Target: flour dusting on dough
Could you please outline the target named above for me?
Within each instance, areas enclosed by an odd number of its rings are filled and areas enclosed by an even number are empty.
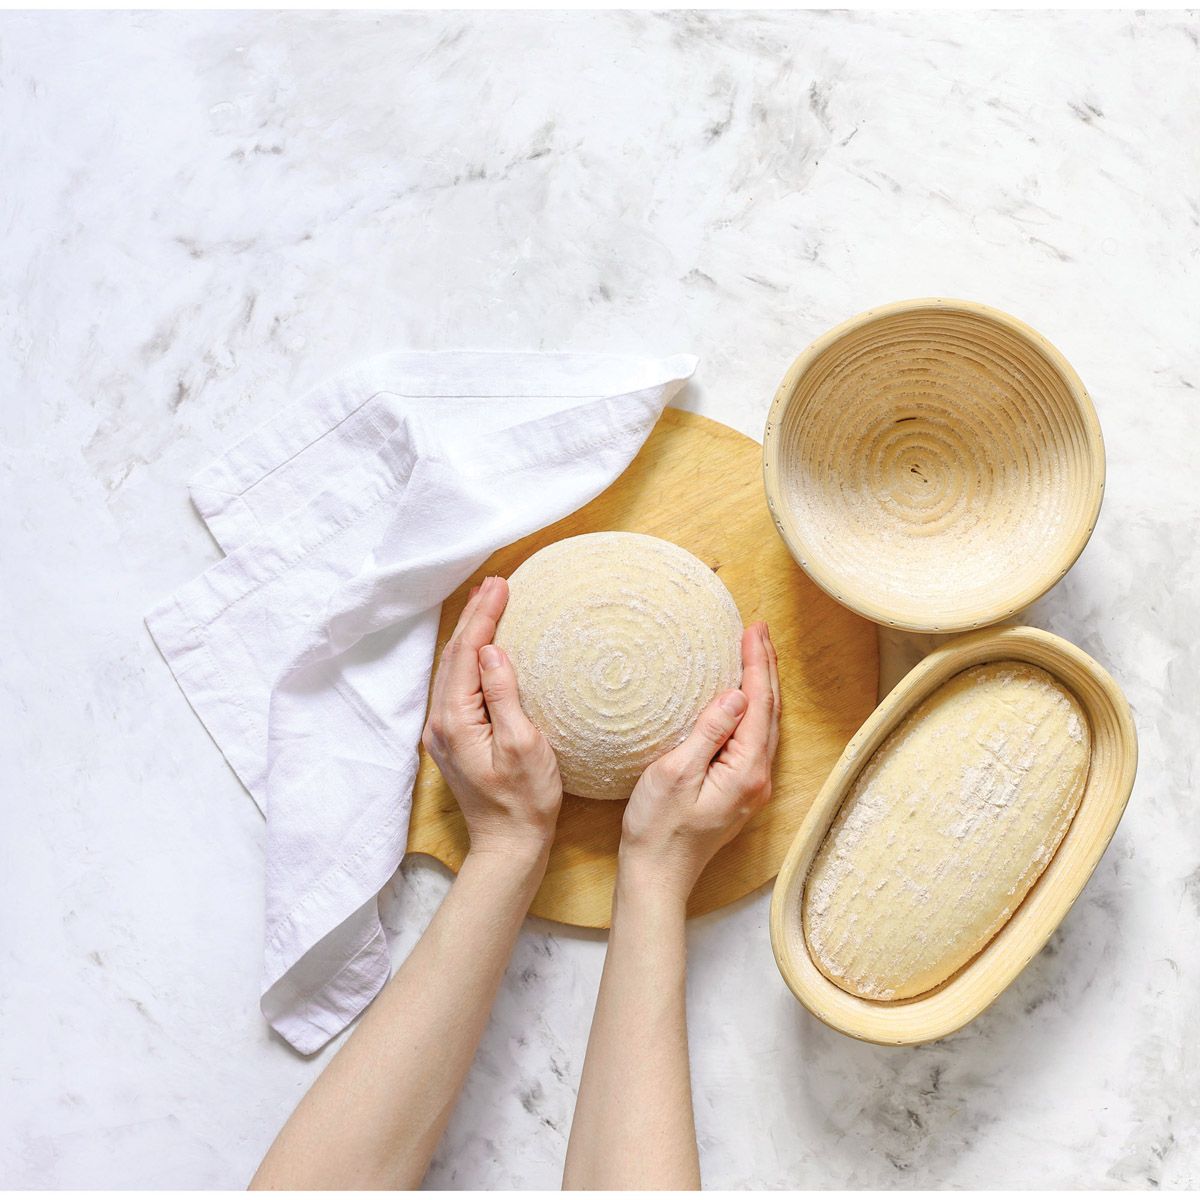
[[[1086,782],[1090,755],[1090,728],[1077,700],[1046,672],[1025,663],[1005,662],[970,668],[943,685],[902,722],[863,768],[813,863],[802,900],[803,930],[816,965],[841,988],[868,999],[886,1000],[913,997],[944,981],[979,952],[1010,917],[1054,855],[1073,818]]]
[[[646,766],[685,739],[705,705],[721,691],[738,686],[741,676],[741,619],[733,598],[717,575],[688,551],[661,539],[633,533],[597,533],[568,538],[547,546],[526,560],[509,579],[510,597],[494,639],[514,660],[523,708],[555,749],[566,791],[596,799],[626,799]]]

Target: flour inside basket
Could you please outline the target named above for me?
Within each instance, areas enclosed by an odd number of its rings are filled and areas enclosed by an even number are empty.
[[[1069,826],[1085,786],[1090,758],[1090,729],[1077,699],[1048,673],[1024,663],[1002,662],[970,668],[944,684],[905,718],[868,762],[850,791],[811,867],[802,904],[803,930],[814,962],[831,981],[852,994],[875,1000],[898,1000],[916,996],[945,981],[980,951],[1010,917],[1050,861]]]

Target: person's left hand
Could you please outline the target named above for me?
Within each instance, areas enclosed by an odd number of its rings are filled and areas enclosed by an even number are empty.
[[[502,577],[489,577],[472,593],[454,631],[443,650],[432,692],[422,743],[437,764],[458,801],[469,830],[472,852],[491,851],[544,853],[552,840],[562,797],[562,784],[555,755],[548,742],[527,718],[520,705],[516,675],[508,655],[490,643],[508,598],[508,584]]]

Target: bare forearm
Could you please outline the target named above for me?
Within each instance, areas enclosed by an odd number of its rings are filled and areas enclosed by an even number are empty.
[[[251,1186],[259,1188],[414,1188],[421,1182],[471,1064],[523,918],[545,868],[545,856],[536,854],[469,855],[443,904],[416,947],[290,1118],[262,1163]]]
[[[691,1093],[685,1016],[686,900],[706,864],[769,798],[780,711],[777,662],[764,622],[745,629],[742,638],[742,688],[719,694],[706,706],[686,739],[647,768],[633,790],[623,816],[613,926],[569,1144],[564,1183],[567,1187],[680,1189],[700,1186]]]
[[[612,930],[567,1153],[563,1187],[596,1189],[623,1188],[670,1189],[696,1188],[700,1183],[690,1083],[685,1012],[685,891],[664,889],[624,868],[618,874]]]

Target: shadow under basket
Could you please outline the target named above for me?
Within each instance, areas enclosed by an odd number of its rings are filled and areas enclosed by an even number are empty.
[[[770,918],[771,942],[778,966],[792,993],[823,1023],[854,1038],[885,1045],[917,1044],[943,1038],[971,1021],[993,1002],[1043,946],[1071,908],[1111,840],[1131,792],[1137,763],[1136,734],[1128,703],[1112,678],[1088,655],[1064,639],[1041,630],[1017,626],[965,635],[931,653],[895,687],[852,739],[815,800],[786,857],[774,887]],[[1056,853],[1008,921],[972,960],[935,988],[909,999],[892,1001],[867,1000],[843,990],[824,975],[812,959],[802,928],[802,902],[809,869],[839,810],[867,762],[907,715],[949,679],[976,665],[1008,659],[1039,667],[1060,681],[1079,701],[1091,727],[1091,754],[1083,794],[1069,828]]]

